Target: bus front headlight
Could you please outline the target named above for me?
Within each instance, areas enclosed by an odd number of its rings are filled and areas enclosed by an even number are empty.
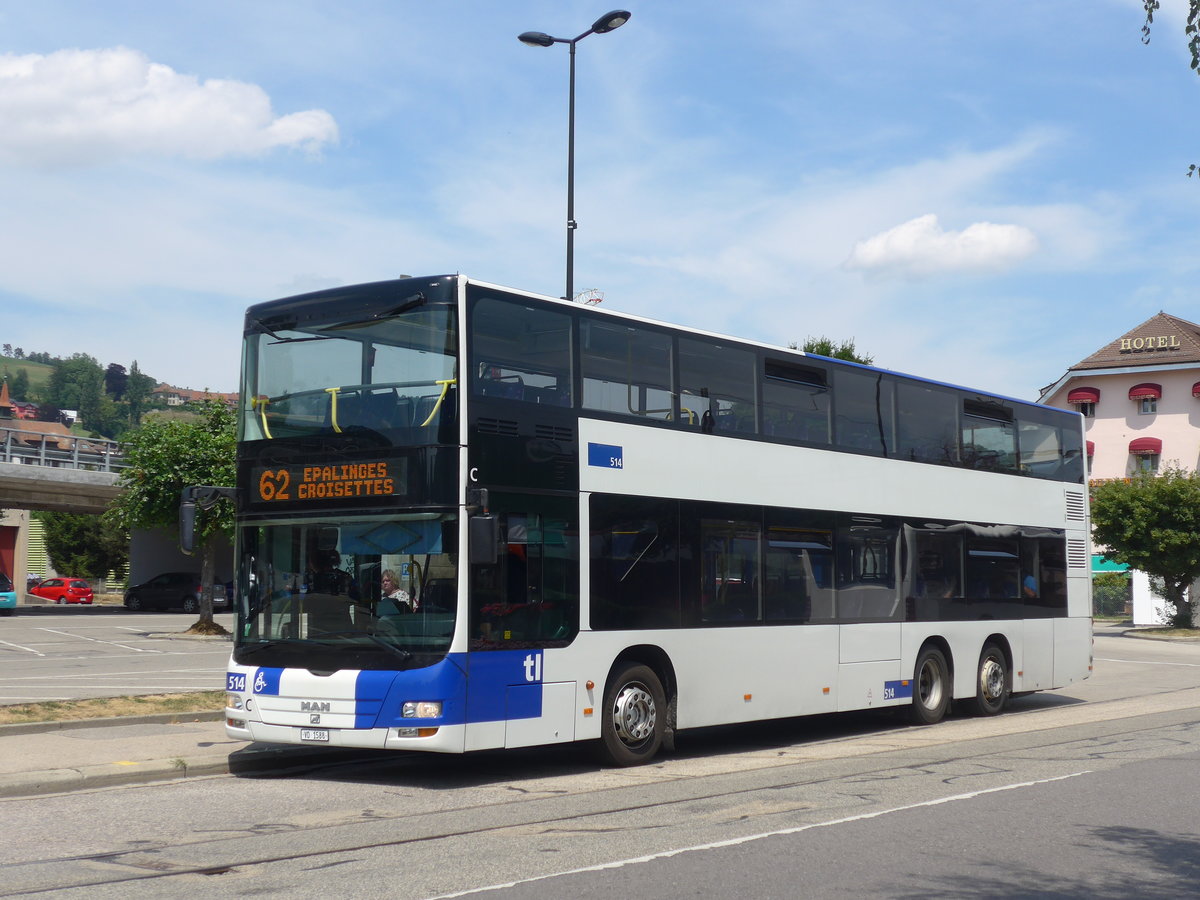
[[[402,717],[407,718],[439,718],[442,714],[442,701],[408,701],[403,704],[402,711]]]

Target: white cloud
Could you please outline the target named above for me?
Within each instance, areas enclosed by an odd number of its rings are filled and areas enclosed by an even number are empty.
[[[138,51],[121,47],[101,50],[62,50],[49,54],[0,54],[0,161],[39,166],[82,165],[130,156],[156,156],[201,159],[258,155],[278,147],[298,147],[312,152],[338,140],[338,127],[329,112],[316,109],[275,117],[268,94],[256,84],[212,78],[204,81],[150,60]]]
[[[947,272],[990,270],[1005,268],[1032,255],[1038,249],[1038,239],[1031,230],[1018,225],[1003,225],[986,222],[975,223],[960,231],[944,231],[935,214],[927,214],[911,220],[856,244],[846,262],[847,268],[880,274],[896,273],[912,277]]]

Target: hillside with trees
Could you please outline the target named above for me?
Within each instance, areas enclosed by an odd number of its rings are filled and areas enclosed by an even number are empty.
[[[152,408],[165,408],[165,402],[155,400],[153,393],[159,382],[141,371],[135,359],[129,366],[114,362],[104,366],[93,356],[79,352],[65,358],[53,356],[43,351],[26,352],[23,348],[5,344],[0,347],[0,378],[7,383],[10,400],[36,404],[40,421],[61,421],[62,410],[75,410],[78,414],[75,430],[89,435],[117,439],[139,426],[143,415]]]

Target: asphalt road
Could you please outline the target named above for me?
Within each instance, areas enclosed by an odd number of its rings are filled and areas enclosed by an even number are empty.
[[[928,728],[907,727],[886,714],[829,717],[681,734],[679,752],[640,769],[598,769],[583,746],[447,757],[389,754],[330,754],[328,765],[269,776],[227,776],[0,802],[7,837],[0,845],[0,897],[47,891],[63,897],[249,896],[606,898],[628,894],[653,897],[1005,897],[1105,898],[1197,896],[1200,853],[1200,647],[1098,636],[1095,677],[1070,689],[1018,699],[1010,712],[992,719],[954,718]]]
[[[224,689],[224,674],[231,646],[227,640],[199,640],[181,635],[197,618],[195,614],[169,613],[131,613],[124,610],[65,609],[61,612],[31,614],[0,619],[0,705],[51,700]],[[232,630],[232,613],[219,613],[214,620]]]

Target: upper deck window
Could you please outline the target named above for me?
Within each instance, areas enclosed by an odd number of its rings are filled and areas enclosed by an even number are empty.
[[[839,366],[834,372],[834,392],[835,398],[834,439],[837,446],[854,451],[885,455],[895,448],[895,418],[894,413],[895,379],[887,377],[882,372]]]
[[[716,342],[680,337],[679,342],[680,400],[680,420],[683,426],[695,428],[704,433],[756,433],[755,357],[752,352]]]
[[[959,465],[958,398],[951,391],[919,382],[900,381],[897,385],[898,426],[896,456],[900,459],[948,465]]]
[[[571,318],[569,314],[555,310],[523,305],[515,301],[484,297],[474,305],[472,330],[474,370],[472,374],[474,394],[555,406],[572,406],[571,358]]]
[[[668,334],[637,326],[584,319],[580,322],[581,360],[583,387],[583,408],[664,420],[673,416],[672,367],[672,341]]]
[[[252,440],[319,434],[341,434],[357,428],[388,434],[398,444],[439,442],[444,426],[452,433],[456,418],[457,340],[453,307],[443,304],[414,305],[393,315],[353,320],[307,321],[267,327],[247,334],[242,438]]]
[[[762,385],[763,405],[763,431],[765,435],[820,444],[828,444],[830,440],[830,405],[826,371],[822,368],[797,364],[793,362],[767,359],[764,366],[764,377]]]
[[[965,400],[962,421],[962,462],[965,467],[994,471],[1012,472],[1017,470],[1016,432],[1012,410],[997,402]]]

